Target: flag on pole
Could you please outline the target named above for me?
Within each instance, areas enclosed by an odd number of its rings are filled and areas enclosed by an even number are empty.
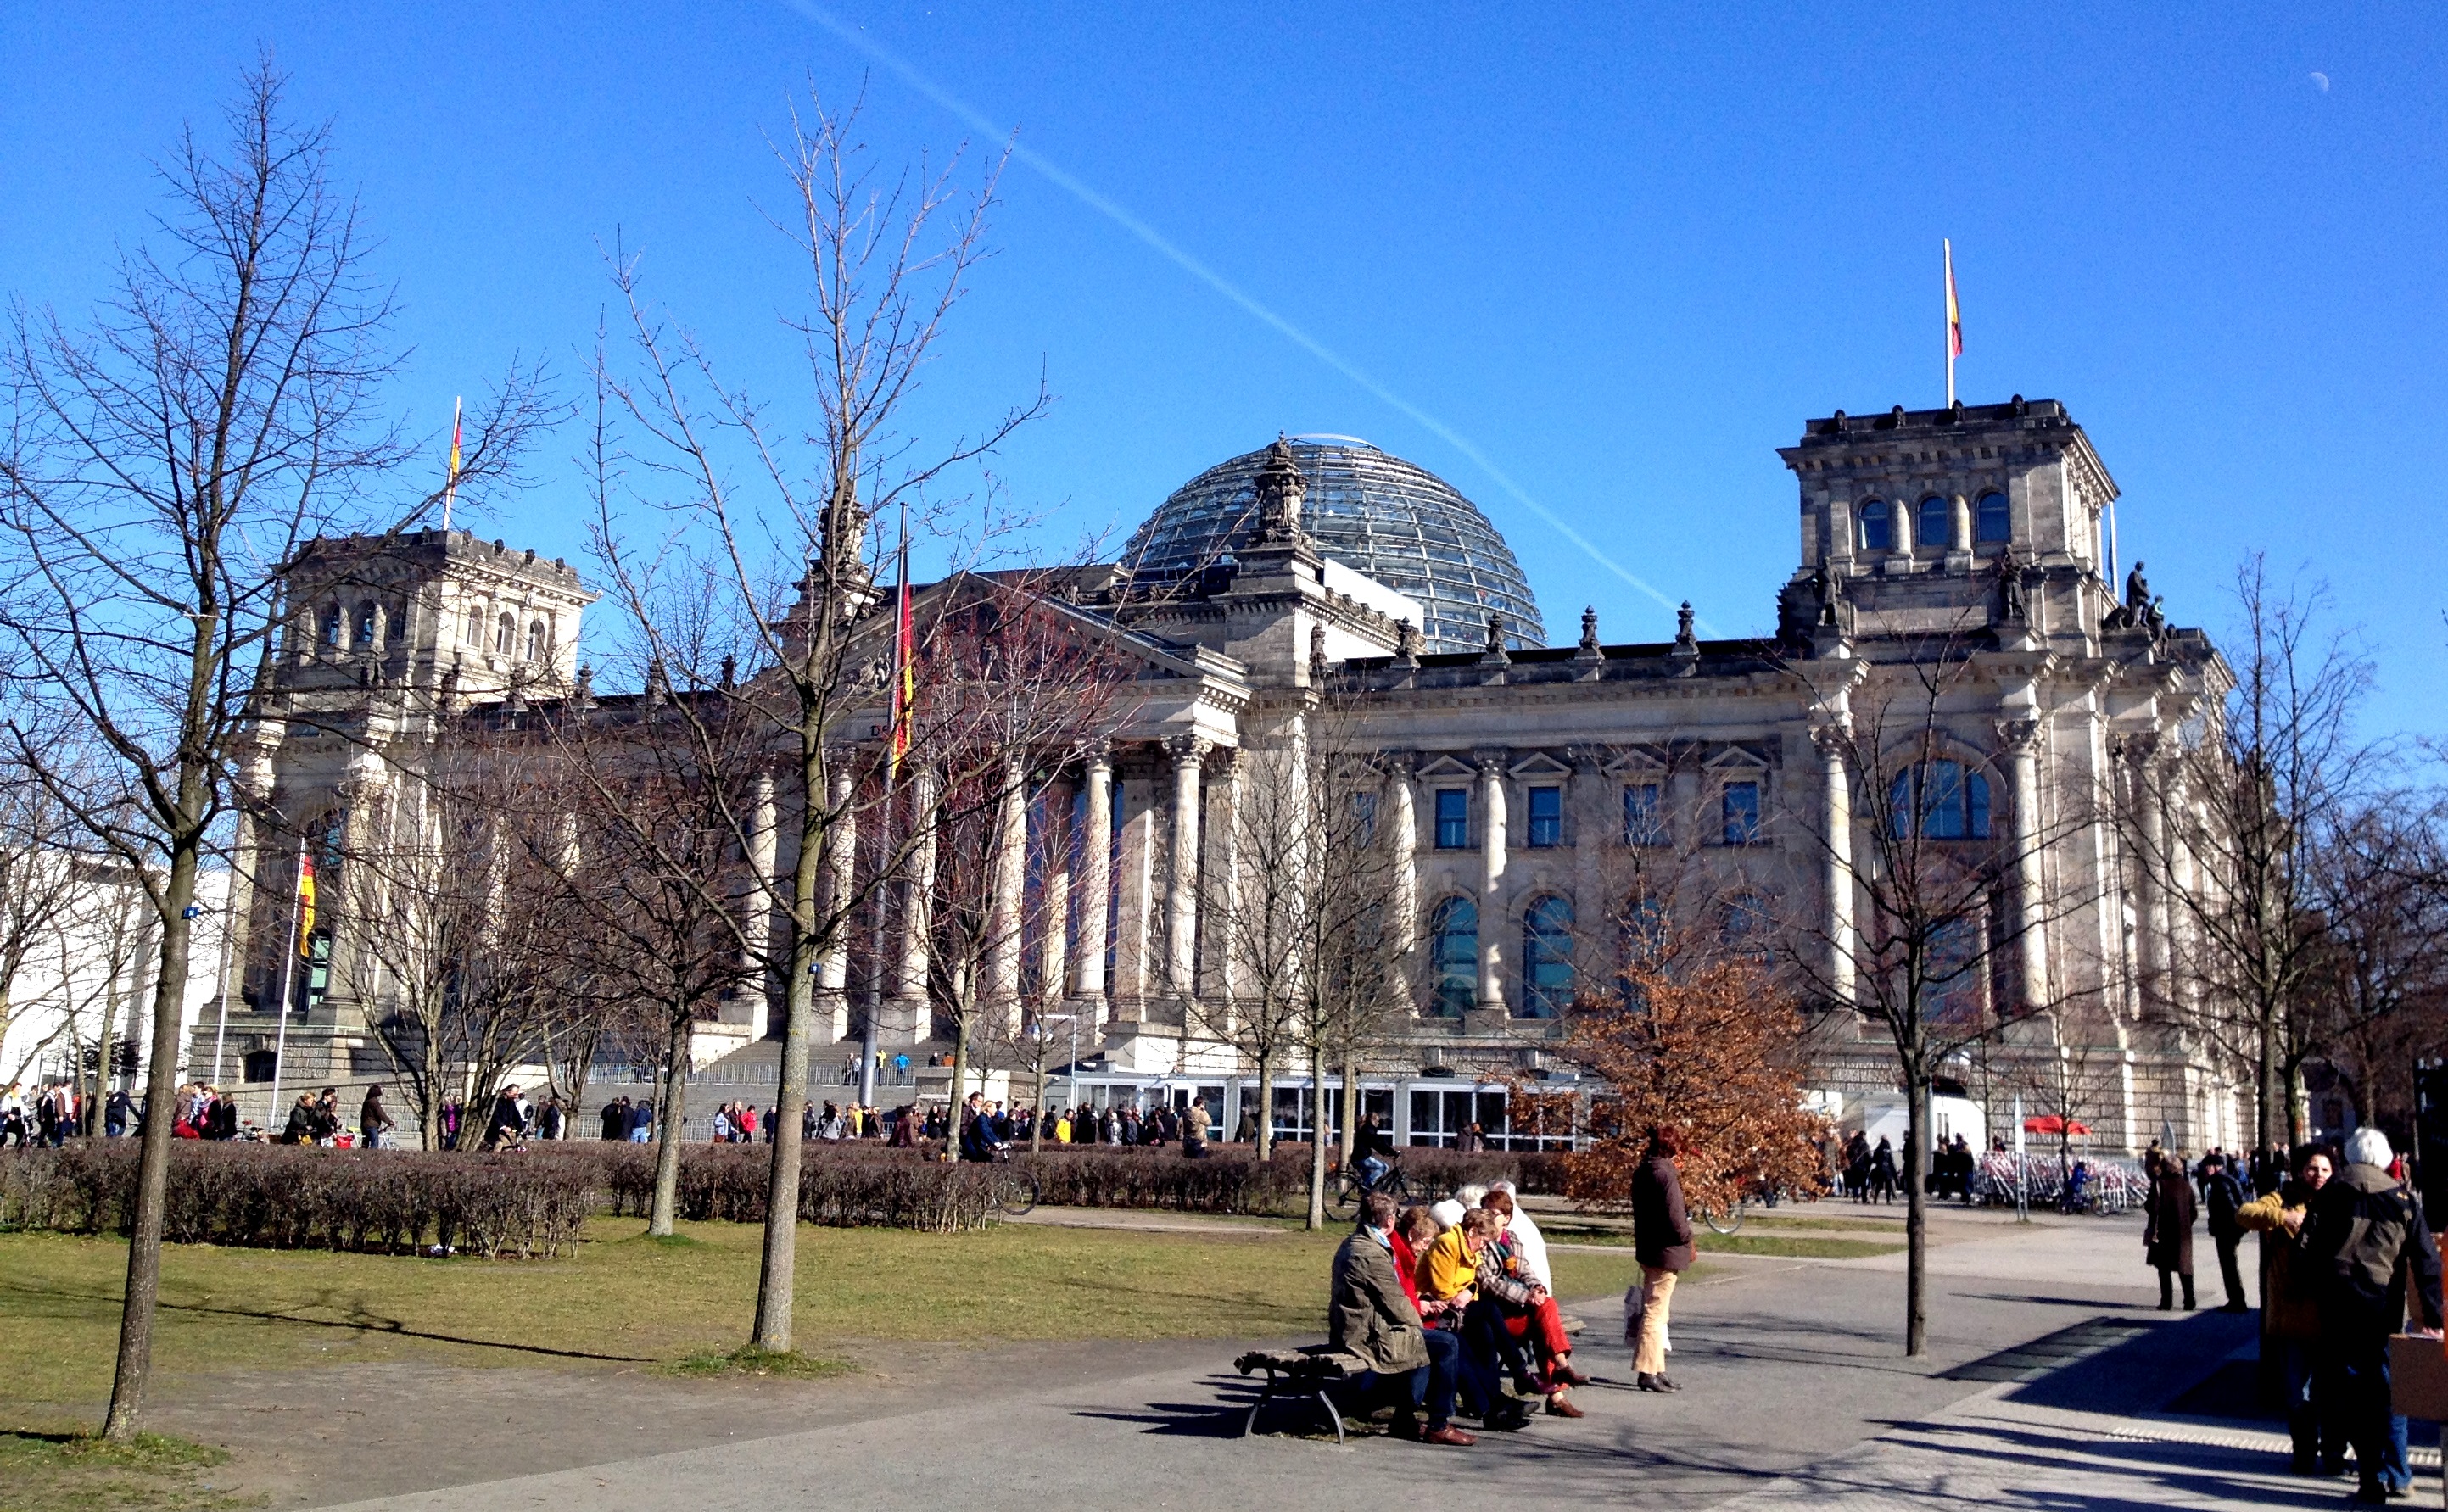
[[[449,451],[442,526],[446,531],[449,528],[452,505],[455,498],[455,488],[462,463],[462,398],[454,397],[454,415],[452,439]]]
[[[1963,349],[1959,304],[1951,256],[1951,240],[1943,240],[1942,244],[1944,259],[1945,303],[1948,337],[1948,354],[1950,358],[1960,357]]]
[[[312,959],[311,938],[315,920],[316,894],[315,863],[312,857],[301,850],[298,868],[296,899],[298,951],[301,959]]]
[[[895,615],[894,669],[892,685],[890,732],[888,760],[888,780],[894,776],[908,749],[914,699],[914,631],[905,534],[899,547]]]

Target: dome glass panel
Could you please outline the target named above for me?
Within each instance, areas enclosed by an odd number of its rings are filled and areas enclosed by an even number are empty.
[[[1487,614],[1497,612],[1511,648],[1545,645],[1543,626],[1534,597],[1508,545],[1478,507],[1444,481],[1360,439],[1304,435],[1289,441],[1307,484],[1302,521],[1322,554],[1412,598],[1423,607],[1423,650],[1432,653],[1473,652],[1485,648]],[[1267,454],[1262,449],[1233,458],[1199,474],[1166,499],[1131,538],[1120,560],[1127,569],[1141,575],[1185,572],[1225,563],[1256,524],[1255,484]]]

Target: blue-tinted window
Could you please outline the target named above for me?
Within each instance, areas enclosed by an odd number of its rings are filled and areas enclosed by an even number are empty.
[[[1754,954],[1766,951],[1770,940],[1769,905],[1766,899],[1756,893],[1743,893],[1732,899],[1727,906],[1721,925],[1721,941],[1727,949]]]
[[[1994,490],[1980,495],[1976,504],[1975,520],[1975,539],[1978,544],[2003,544],[2011,540],[2011,518],[2007,495]]]
[[[1431,1011],[1441,1016],[1461,1017],[1476,1000],[1478,969],[1478,924],[1475,905],[1467,898],[1454,897],[1439,903],[1432,916],[1430,933],[1432,990]]]
[[[1983,1016],[1979,936],[1971,921],[1959,917],[1942,921],[1930,933],[1924,953],[1920,1008],[1924,1022],[1943,1028],[1959,1030],[1978,1028]]]
[[[1870,498],[1862,505],[1858,513],[1860,548],[1872,551],[1884,551],[1892,548],[1893,539],[1888,504],[1882,500]]]
[[[1364,849],[1374,843],[1377,813],[1377,794],[1362,792],[1351,794],[1351,813],[1356,844]]]
[[[1953,510],[1951,503],[1943,497],[1933,495],[1924,499],[1920,507],[1916,544],[1926,548],[1943,548],[1951,545]]]
[[[1570,1006],[1575,990],[1571,943],[1572,909],[1567,900],[1551,894],[1534,902],[1524,915],[1522,963],[1522,991],[1520,1017],[1546,1019],[1559,1017]]]
[[[1654,847],[1667,845],[1668,838],[1661,800],[1661,784],[1654,782],[1626,784],[1623,791],[1624,843],[1631,846]]]
[[[1543,786],[1529,788],[1527,843],[1530,848],[1553,848],[1561,844],[1561,791],[1559,787]]]
[[[1759,784],[1755,780],[1725,783],[1722,798],[1723,843],[1730,846],[1749,846],[1761,842]]]
[[[1992,832],[1992,799],[1987,776],[1952,760],[1930,760],[1899,775],[1889,785],[1890,827],[1899,837],[1912,832],[1918,815],[1918,831],[1923,838],[1941,840],[1987,839]]]
[[[1435,848],[1443,850],[1467,849],[1468,844],[1469,815],[1469,799],[1467,789],[1438,790],[1435,795]]]

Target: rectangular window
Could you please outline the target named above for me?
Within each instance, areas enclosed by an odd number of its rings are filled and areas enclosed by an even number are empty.
[[[1467,789],[1438,790],[1435,795],[1435,848],[1442,850],[1461,850],[1468,847],[1469,799]]]
[[[1561,845],[1561,789],[1553,785],[1528,789],[1528,845],[1532,848],[1552,848]]]
[[[1377,794],[1362,792],[1351,794],[1351,815],[1357,847],[1365,849],[1374,844],[1377,812]]]
[[[1624,843],[1631,846],[1660,847],[1668,843],[1661,798],[1661,786],[1658,782],[1628,783],[1623,790]]]
[[[1722,796],[1723,843],[1729,846],[1749,846],[1760,843],[1760,803],[1759,785],[1756,781],[1726,782]]]

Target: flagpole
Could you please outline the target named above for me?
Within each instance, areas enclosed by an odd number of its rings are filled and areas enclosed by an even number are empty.
[[[447,535],[449,529],[457,478],[459,473],[461,458],[463,396],[454,396],[454,411],[453,431],[446,484],[446,489],[442,518],[442,528]]]
[[[1943,336],[1946,353],[1945,373],[1946,407],[1951,410],[1956,401],[1955,362],[1957,354],[1957,330],[1956,298],[1951,258],[1951,239],[1942,239],[1942,297],[1945,316]]]
[[[307,841],[301,834],[297,849],[297,872],[293,880],[292,926],[288,945],[281,961],[282,975],[278,1001],[279,1016],[276,1036],[276,1057],[271,1086],[271,1100],[265,1126],[267,1139],[273,1134],[272,1126],[280,1110],[281,1079],[285,1066],[285,1039],[302,929],[303,897],[296,883],[303,874],[307,852]]]

